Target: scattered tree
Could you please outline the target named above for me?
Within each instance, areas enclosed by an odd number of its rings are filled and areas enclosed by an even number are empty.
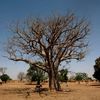
[[[79,82],[80,85],[80,81],[85,80],[89,79],[88,78],[88,75],[85,73],[76,73],[75,80]]]
[[[17,77],[18,77],[18,78],[21,82],[24,78],[25,80],[25,73],[24,72],[20,72]]]
[[[84,19],[80,19],[78,20],[76,16],[72,13],[66,15],[60,16],[62,15],[54,15],[53,17],[49,17],[48,19],[35,18],[31,18],[25,21],[24,24],[17,23],[11,27],[11,30],[14,34],[15,35],[11,37],[7,43],[6,51],[8,55],[7,56],[8,59],[15,61],[23,61],[36,67],[48,73],[49,81],[49,88],[51,89],[55,89],[56,91],[60,90],[60,86],[58,77],[59,67],[60,66],[62,62],[69,62],[73,59],[80,60],[84,58],[87,50],[88,43],[87,39],[86,41],[89,31],[89,26],[86,20]],[[43,64],[39,65],[37,64],[36,61],[39,61]]]
[[[1,67],[0,70],[1,75],[5,74],[5,71],[8,69],[5,67]]]
[[[9,79],[10,80],[12,79],[6,74],[4,74],[0,76],[0,79],[6,83]]]
[[[33,66],[34,65],[30,65],[30,67],[27,71],[27,75],[29,80],[31,80],[31,82],[36,81],[38,86],[39,84],[40,86],[40,82],[44,81],[46,79],[45,72],[42,70],[38,68]],[[41,64],[39,61],[38,64]]]
[[[67,82],[68,80],[68,75],[67,77],[68,71],[67,69],[63,69],[59,71],[59,80],[62,82]]]
[[[93,77],[100,81],[100,57],[96,59],[95,62],[94,68],[95,72],[94,71]]]

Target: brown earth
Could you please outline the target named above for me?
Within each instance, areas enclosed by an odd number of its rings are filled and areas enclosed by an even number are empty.
[[[68,83],[68,87],[66,83],[61,83],[61,84],[63,91],[57,92],[51,91],[53,92],[48,91],[45,91],[39,94],[40,93],[35,93],[34,90],[35,85],[26,85],[25,83],[15,82],[8,82],[10,83],[0,85],[0,100],[100,100],[100,86],[95,83],[92,82],[87,85],[86,83],[80,83],[82,84],[74,83]],[[47,83],[46,83],[41,86],[43,87],[47,87]]]

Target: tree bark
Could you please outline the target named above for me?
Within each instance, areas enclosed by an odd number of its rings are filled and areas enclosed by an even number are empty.
[[[61,88],[58,77],[58,73],[52,70],[51,72],[50,70],[48,74],[49,78],[49,89],[52,90],[58,91],[62,89]]]

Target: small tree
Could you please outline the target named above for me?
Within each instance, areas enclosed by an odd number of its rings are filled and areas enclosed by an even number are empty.
[[[80,81],[88,79],[88,77],[86,73],[76,73],[75,80],[79,82],[80,85]]]
[[[6,74],[4,74],[0,76],[0,79],[6,83],[9,79],[10,80],[12,79]]]
[[[34,81],[38,82],[37,83],[37,85],[40,85],[40,81],[41,82],[46,79],[45,74],[46,73],[42,70],[38,68],[33,66],[34,65],[30,65],[30,67],[27,71],[27,75],[29,80],[31,80],[31,82]],[[37,63],[40,64],[40,62]]]
[[[1,75],[5,74],[5,71],[8,69],[5,67],[1,67],[0,70]]]
[[[17,77],[18,77],[18,78],[21,82],[24,78],[25,80],[25,73],[24,72],[20,72]]]
[[[67,82],[68,80],[68,75],[67,77],[68,71],[67,69],[63,69],[59,71],[59,80],[62,82]]]
[[[100,57],[96,59],[95,62],[94,68],[95,72],[94,71],[93,77],[100,81]]]

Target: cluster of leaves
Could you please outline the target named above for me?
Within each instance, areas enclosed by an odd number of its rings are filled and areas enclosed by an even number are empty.
[[[95,62],[94,68],[95,72],[94,71],[93,77],[100,81],[100,57],[96,59]]]

